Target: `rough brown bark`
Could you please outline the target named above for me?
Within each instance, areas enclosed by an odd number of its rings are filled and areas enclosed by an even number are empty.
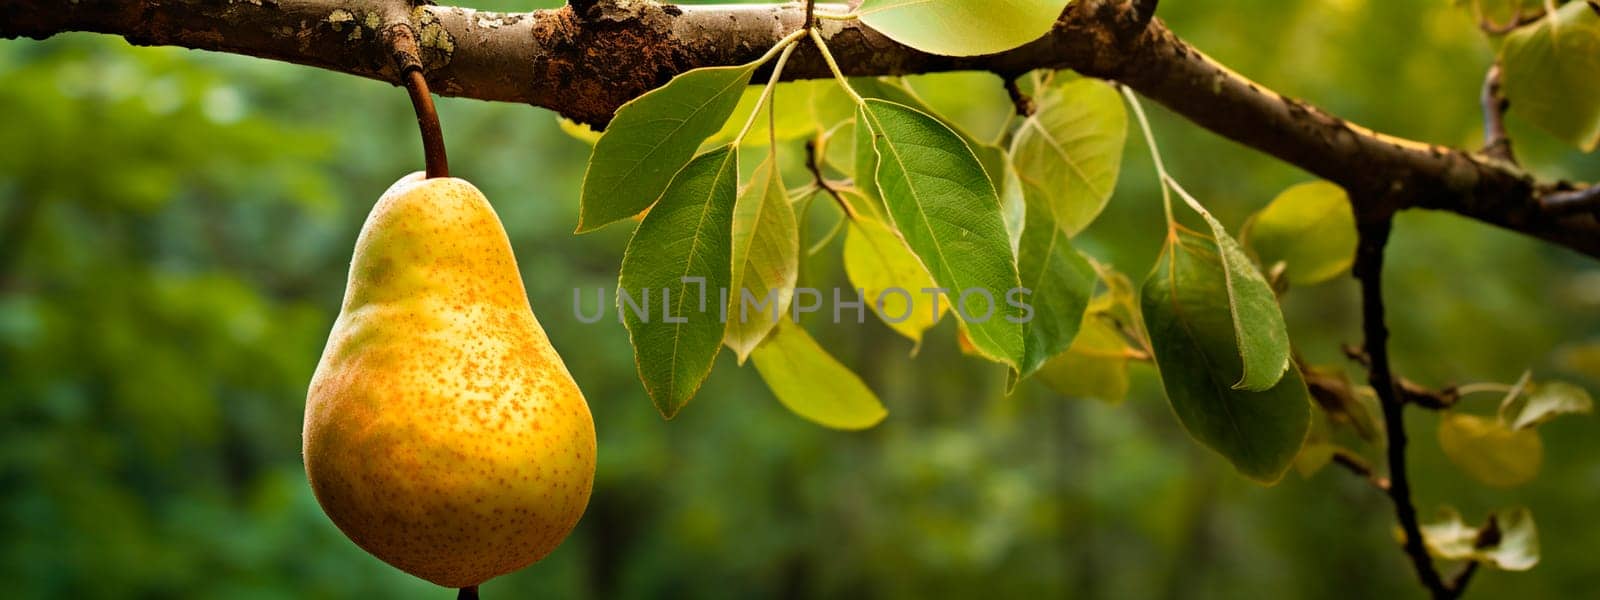
[[[172,45],[264,57],[398,83],[402,80],[379,33],[387,23],[407,22],[419,33],[427,78],[438,94],[544,106],[581,122],[604,125],[616,107],[690,68],[748,62],[804,22],[804,5],[674,6],[640,0],[578,3],[581,7],[510,14],[443,6],[412,6],[405,0],[0,0],[0,36],[44,38],[67,30],[117,34],[139,45]],[[1548,210],[1540,199],[1572,186],[1538,182],[1513,164],[1479,154],[1387,136],[1344,121],[1302,101],[1277,94],[1212,61],[1128,1],[1079,0],[1068,7],[1052,33],[1023,47],[990,56],[961,58],[935,56],[902,46],[857,21],[825,21],[818,24],[848,75],[888,75],[971,69],[1014,74],[1037,68],[1067,68],[1125,84],[1201,126],[1339,184],[1367,202],[1362,213],[1389,213],[1412,206],[1451,211],[1600,257],[1600,225],[1592,211]],[[785,71],[785,78],[824,78],[829,73],[814,48],[798,49]]]

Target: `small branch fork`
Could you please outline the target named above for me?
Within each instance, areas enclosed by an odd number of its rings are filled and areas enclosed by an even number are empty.
[[[1505,23],[1497,23],[1483,15],[1478,25],[1483,32],[1492,36],[1499,36],[1508,34],[1520,28],[1537,22],[1546,15],[1546,10],[1541,7],[1531,11],[1520,12]]]
[[[1482,152],[1488,156],[1515,164],[1511,141],[1508,136],[1504,121],[1504,113],[1509,107],[1509,102],[1501,92],[1502,67],[1497,61],[1487,70],[1480,98],[1484,120],[1484,132],[1485,144]]]
[[[833,184],[829,182],[822,171],[821,164],[822,160],[817,149],[817,144],[815,140],[808,140],[805,145],[806,155],[806,167],[813,177],[817,186],[831,197],[839,206],[845,216],[850,220],[855,220],[857,216],[854,210]]]
[[[1353,275],[1360,281],[1366,357],[1368,361],[1369,383],[1378,395],[1384,417],[1387,446],[1386,452],[1389,474],[1387,490],[1405,537],[1403,546],[1421,582],[1433,598],[1451,600],[1460,595],[1476,567],[1470,563],[1461,574],[1448,583],[1443,580],[1424,544],[1416,509],[1412,497],[1406,458],[1407,439],[1404,421],[1405,401],[1391,369],[1387,348],[1388,334],[1382,290],[1382,273],[1385,249],[1392,227],[1392,214],[1372,215],[1359,215],[1359,239]]]

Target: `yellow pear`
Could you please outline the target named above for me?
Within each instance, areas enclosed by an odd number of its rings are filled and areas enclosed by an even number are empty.
[[[588,503],[595,469],[596,440],[592,418],[582,394],[534,316],[503,226],[483,194],[464,179],[425,179],[416,172],[395,183],[374,206],[358,238],[343,304],[309,388],[303,436],[305,466],[314,493],[331,520],[360,547],[399,569],[442,586],[464,588],[519,569],[545,557],[572,531]]]

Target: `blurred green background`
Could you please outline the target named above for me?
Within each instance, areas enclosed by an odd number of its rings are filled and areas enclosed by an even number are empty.
[[[263,60],[167,48],[133,48],[116,38],[75,34],[0,46],[0,350],[0,578],[9,597],[452,597],[361,552],[325,519],[307,487],[298,452],[305,389],[339,305],[352,244],[364,215],[388,183],[422,165],[406,94],[386,84]],[[600,458],[593,502],[575,534],[545,562],[484,585],[485,598],[978,596],[1175,597],[1414,595],[1420,590],[1397,548],[1388,501],[1348,473],[1330,469],[1264,489],[1233,474],[1227,463],[1191,442],[1172,416],[1149,366],[1136,366],[1133,395],[1121,406],[1057,395],[1035,382],[1004,398],[1001,368],[959,355],[948,318],[912,358],[909,344],[878,323],[813,330],[884,398],[890,418],[864,434],[826,431],[786,412],[752,372],[724,353],[708,385],[676,421],[662,422],[636,380],[626,331],[612,320],[585,326],[572,316],[573,287],[613,289],[628,226],[575,238],[577,194],[589,147],[561,132],[552,113],[524,106],[445,98],[439,103],[455,174],[475,182],[495,204],[511,236],[535,310],[588,398],[600,433]],[[1195,45],[1253,79],[1381,131],[1468,148],[1480,143],[1477,91],[1494,47],[1449,0],[1168,0],[1160,15]],[[1512,380],[1525,369],[1596,385],[1571,358],[1600,333],[1600,267],[1587,258],[1449,215],[1409,212],[1397,224],[1388,277],[1396,361],[1402,374],[1433,384]],[[1410,414],[1418,503],[1424,515],[1451,503],[1476,522],[1496,506],[1531,506],[1543,537],[1543,563],[1529,573],[1482,572],[1472,596],[1580,597],[1600,583],[1600,531],[1591,520],[1600,500],[1600,425],[1584,416],[1541,427],[1548,453],[1543,476],[1521,489],[1490,490],[1468,480],[1439,454],[1432,413]],[[1233,226],[1305,174],[1156,110],[1153,122],[1173,174]],[[1161,242],[1157,189],[1144,146],[1131,137],[1119,192],[1082,247],[1140,279]],[[1359,343],[1354,284],[1344,280],[1289,294],[1288,321],[1299,348],[1315,363],[1340,364],[1339,343]],[[1009,106],[998,79],[987,75],[914,77],[913,85],[952,118],[990,133]],[[1544,176],[1600,180],[1600,157],[1572,152],[1516,120],[1511,129],[1523,161]],[[836,241],[809,266],[806,276],[825,286],[841,280]],[[556,2],[461,1],[485,9],[524,10]],[[1477,396],[1466,409],[1488,414],[1495,400]],[[834,217],[821,207],[811,215],[824,228]]]

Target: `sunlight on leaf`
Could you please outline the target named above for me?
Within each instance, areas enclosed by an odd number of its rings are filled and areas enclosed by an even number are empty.
[[[1593,410],[1593,401],[1590,395],[1584,388],[1563,381],[1549,381],[1529,385],[1521,394],[1506,399],[1499,411],[1500,422],[1514,430],[1527,429],[1544,423],[1558,416],[1569,414],[1590,414]]]
[[[1437,433],[1440,446],[1447,457],[1466,474],[1487,485],[1498,487],[1512,487],[1524,484],[1534,479],[1541,469],[1544,452],[1542,441],[1536,431],[1529,429],[1513,431],[1497,420],[1468,414],[1452,412],[1441,416]]]
[[[937,287],[921,263],[897,233],[882,223],[862,213],[847,229],[843,254],[845,270],[852,286],[861,289],[870,309],[887,325],[919,345],[924,331],[936,324],[948,309],[949,301],[934,302],[934,297],[920,290]]]
[[[1067,235],[1074,235],[1086,228],[1103,210],[1116,187],[1128,128],[1128,118],[1121,96],[1108,84],[1097,79],[1078,78],[1047,87],[1035,97],[1037,112],[1023,121],[1017,130],[1010,150],[1020,179],[1035,185],[1046,194],[1059,226]]]
[[[1536,566],[1540,559],[1538,532],[1530,510],[1524,507],[1505,509],[1492,513],[1484,527],[1476,528],[1466,525],[1461,514],[1453,508],[1447,506],[1440,509],[1437,520],[1420,526],[1427,550],[1435,557],[1447,560],[1474,560],[1502,570],[1513,571],[1526,571]]]
[[[805,109],[811,98],[810,86],[822,83],[832,83],[824,81],[784,82],[776,86],[768,103],[775,108],[776,136],[780,142],[801,138],[816,131],[815,123],[809,111]],[[721,129],[704,141],[705,145],[720,145],[733,142],[752,111],[756,109],[763,92],[764,85],[746,86],[731,114],[735,117],[726,120]],[[756,118],[750,131],[741,143],[742,147],[758,147],[767,145],[771,136],[768,116],[764,113]]]
[[[1037,377],[1053,391],[1064,396],[1096,398],[1111,404],[1119,404],[1126,398],[1129,388],[1128,363],[1134,350],[1127,345],[1121,334],[1099,313],[1087,313],[1084,317],[1076,336],[1066,351],[1044,363],[1037,372]]]
[[[579,123],[567,118],[558,116],[556,117],[560,130],[564,133],[573,138],[586,143],[592,146],[597,143],[603,133],[598,131],[585,124]]]
[[[1312,285],[1333,279],[1347,271],[1353,263],[1357,240],[1354,219],[1345,190],[1331,183],[1319,181],[1291,186],[1247,221],[1241,233],[1241,241],[1259,260],[1262,270],[1271,272],[1279,262],[1286,264],[1289,284],[1299,286]]]
[[[895,41],[929,53],[956,56],[970,56],[994,53],[1017,47],[1040,37],[1049,31],[1069,0],[864,0],[857,11],[862,21]]]
[[[1533,25],[1521,28],[1507,36],[1500,57],[1504,70],[1504,90],[1513,107],[1509,113],[1512,117],[1526,119],[1562,140],[1587,152],[1593,150],[1600,141],[1600,16],[1590,6],[1580,2],[1569,2]]]
[[[725,339],[742,364],[748,355],[787,312],[798,277],[799,237],[797,222],[781,177],[773,163],[774,156],[769,155],[757,168],[750,182],[737,198],[732,219],[732,273]]]
[[[854,430],[869,428],[882,421],[888,414],[875,394],[852,372],[824,350],[805,330],[785,317],[752,355],[752,361],[760,375],[782,404],[798,415],[824,426],[837,429]]]

